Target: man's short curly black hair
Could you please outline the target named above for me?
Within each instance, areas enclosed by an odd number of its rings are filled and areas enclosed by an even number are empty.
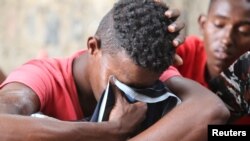
[[[96,35],[101,36],[101,46],[105,51],[104,47],[109,47],[111,52],[117,49],[113,48],[123,48],[131,59],[139,66],[150,70],[156,72],[162,72],[168,67],[172,64],[174,56],[175,50],[172,44],[173,39],[177,36],[175,35],[177,34],[169,33],[167,29],[168,25],[173,22],[170,19],[166,18],[164,14],[168,7],[162,3],[155,2],[154,0],[121,0],[116,3],[112,9],[103,19],[97,31]]]

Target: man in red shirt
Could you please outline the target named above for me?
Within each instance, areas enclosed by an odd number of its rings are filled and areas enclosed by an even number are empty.
[[[199,39],[198,37],[192,36],[187,37],[186,41],[177,49],[177,53],[181,56],[184,62],[183,65],[176,67],[183,76],[192,79],[209,88],[212,89],[211,85],[215,85],[214,79],[220,77],[221,73],[226,71],[239,57],[250,50],[250,0],[211,0],[207,16],[203,15],[200,16],[199,19],[200,28],[203,35],[203,40]],[[237,97],[233,96],[235,92],[231,92],[231,93],[227,98],[222,100],[232,108],[228,108],[232,111],[237,112],[235,108],[236,105],[231,105],[232,101],[227,99],[231,96],[235,97],[234,101],[239,101]],[[246,103],[248,100],[248,106],[245,106],[244,111],[248,111],[242,115],[249,114],[250,110],[249,103],[250,99],[245,92],[244,96]],[[245,102],[241,101],[237,103],[237,107],[241,105]],[[250,87],[248,83],[246,87],[249,89]],[[233,77],[229,78],[232,83]],[[219,93],[219,90],[215,90],[216,93]],[[241,69],[238,66],[238,70],[244,70]],[[248,73],[248,79],[249,77],[249,71]]]
[[[96,123],[77,121],[92,115],[97,101],[99,100],[109,81],[110,76],[114,76],[120,81],[129,86],[139,88],[145,88],[151,86],[157,81],[164,70],[172,64],[175,52],[172,43],[177,34],[167,32],[165,28],[172,23],[171,19],[166,19],[164,12],[168,9],[165,5],[149,0],[144,1],[138,0],[123,0],[117,2],[114,6],[102,20],[95,35],[90,37],[87,42],[87,50],[78,52],[69,58],[61,59],[52,59],[32,60],[12,72],[1,86],[0,93],[0,138],[4,140],[12,140],[27,141],[40,140],[47,141],[58,140],[62,141],[67,140],[97,140],[118,141],[127,140],[130,135],[144,119],[147,107],[145,103],[137,102],[133,104],[129,104],[122,96],[120,91],[114,85],[112,87],[116,97],[116,103],[109,116],[108,121]],[[181,140],[185,141],[202,140],[207,139],[207,124],[218,124],[225,123],[229,115],[228,111],[221,100],[210,92],[195,82],[182,78],[172,67],[166,78],[170,89],[180,97],[183,102],[171,111],[158,122],[144,132],[135,136],[130,140]],[[36,118],[20,115],[30,115],[39,111],[50,117],[46,118]],[[206,106],[206,110],[202,109]]]

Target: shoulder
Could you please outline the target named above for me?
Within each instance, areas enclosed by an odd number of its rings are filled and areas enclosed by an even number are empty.
[[[204,48],[204,44],[202,40],[198,37],[192,35],[187,37],[184,43],[177,48],[177,54],[178,54],[184,59],[188,58],[192,56],[196,56],[198,54],[204,54],[205,50]]]
[[[0,95],[1,103],[2,107],[0,109],[6,113],[17,114],[28,115],[35,112],[39,110],[40,104],[38,96],[35,93],[31,88],[21,83],[16,82],[12,82],[5,85],[0,89]],[[13,102],[15,102],[15,103],[13,106]],[[19,105],[17,106],[14,105]]]
[[[163,72],[159,79],[164,82],[165,81],[175,76],[181,76],[181,75],[177,69],[173,66],[171,66]]]
[[[180,46],[177,50],[194,50],[198,48],[199,47],[203,47],[203,43],[204,45],[203,41],[197,36],[192,35],[188,36],[183,44],[181,45]]]

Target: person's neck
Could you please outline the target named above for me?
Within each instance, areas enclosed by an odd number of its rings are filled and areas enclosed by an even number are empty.
[[[87,53],[85,53],[83,54],[74,60],[73,65],[73,75],[76,86],[77,91],[80,104],[84,114],[85,117],[90,116],[93,112],[96,104],[96,100],[94,96],[93,92],[91,88],[90,82],[89,69],[88,62],[87,64],[88,57]]]
[[[212,73],[212,69],[210,68],[208,64],[206,64],[205,75],[205,79],[207,83],[208,83],[216,77],[216,75]]]

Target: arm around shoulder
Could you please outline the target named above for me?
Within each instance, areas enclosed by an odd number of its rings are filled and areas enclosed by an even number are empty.
[[[206,113],[208,117],[204,119],[206,119],[210,120],[209,123],[212,124],[222,124],[226,123],[230,115],[230,113],[223,101],[215,94],[207,88],[196,82],[190,79],[185,78],[180,76],[176,76],[171,78],[164,83],[176,94],[176,95],[180,97],[184,104],[189,103],[195,106],[197,106],[192,108],[193,110],[196,109],[198,114],[200,109],[201,110],[200,112],[205,114]]]
[[[166,141],[164,140],[173,141],[186,141],[203,140],[203,141],[207,140],[207,125],[212,124],[222,124],[226,123],[229,116],[229,111],[221,100],[214,94],[210,90],[191,80],[178,76],[171,78],[165,82],[170,89],[182,99],[182,103],[176,107],[155,124],[142,133],[131,139],[131,141],[140,141],[149,140]]]

